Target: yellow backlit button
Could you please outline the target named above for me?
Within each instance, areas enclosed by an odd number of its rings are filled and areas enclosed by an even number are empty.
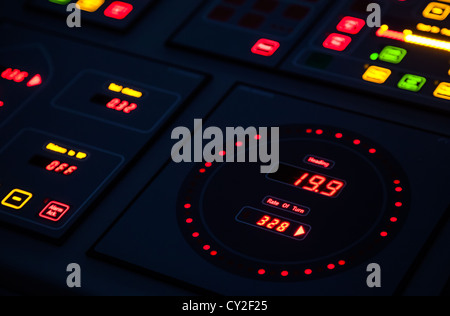
[[[80,9],[89,12],[94,12],[98,10],[105,2],[105,0],[78,0],[77,3],[80,7]]]
[[[392,73],[390,69],[374,66],[370,66],[366,71],[363,76],[363,79],[366,81],[381,84],[385,83]]]
[[[439,85],[436,89],[433,94],[435,97],[443,99],[450,100],[450,83],[444,82],[443,82],[439,84]]]
[[[9,193],[2,201],[1,204],[7,207],[12,208],[18,210],[24,207],[29,201],[33,196],[31,193],[19,189],[15,189]]]
[[[430,2],[423,12],[423,16],[426,18],[435,20],[442,21],[446,19],[450,13],[450,6],[448,5],[436,2]]]

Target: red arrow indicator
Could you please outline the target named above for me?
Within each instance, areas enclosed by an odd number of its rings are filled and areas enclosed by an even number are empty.
[[[31,87],[36,86],[42,84],[42,79],[40,75],[38,74],[34,76],[27,84],[28,87]]]
[[[295,231],[294,237],[300,236],[305,234],[306,233],[303,227],[304,226],[300,226],[296,232]]]

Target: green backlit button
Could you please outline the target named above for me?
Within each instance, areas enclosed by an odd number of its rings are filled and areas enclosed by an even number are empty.
[[[65,5],[69,4],[72,0],[50,0],[48,1],[54,3],[58,4]]]
[[[405,74],[398,84],[398,87],[402,89],[414,92],[416,92],[420,91],[426,82],[426,78],[420,76],[408,74]]]
[[[399,64],[407,54],[407,50],[400,48],[392,46],[386,46],[382,51],[379,56],[379,60],[395,64]]]

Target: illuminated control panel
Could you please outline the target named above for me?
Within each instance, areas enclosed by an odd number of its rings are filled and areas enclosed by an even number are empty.
[[[154,1],[155,0],[126,0],[122,1],[102,0],[32,0],[28,2],[32,7],[47,11],[57,13],[65,17],[74,10],[67,10],[67,6],[71,4],[75,4],[81,9],[81,23],[85,22],[99,25],[118,30],[124,30],[131,26],[132,23],[137,20]]]
[[[326,126],[294,126],[280,127],[280,162],[278,170],[273,173],[261,174],[257,165],[225,163],[214,163],[196,167],[186,179],[179,195],[178,208],[179,225],[186,239],[194,250],[210,262],[230,271],[252,278],[268,280],[305,280],[324,277],[348,269],[371,256],[396,235],[408,213],[409,195],[409,184],[400,166],[383,148],[360,135]],[[222,196],[217,189],[221,183],[233,183]],[[311,159],[311,157],[328,157],[324,159]],[[351,160],[352,172],[347,171]],[[198,172],[203,167],[206,172]],[[344,214],[336,210],[346,210]],[[259,142],[267,140],[259,138]],[[364,204],[364,212],[360,211]],[[267,193],[272,197],[265,197]]]
[[[366,21],[369,15],[366,8],[370,1],[350,1],[341,4],[337,14],[314,30],[306,41],[296,50],[291,59],[282,66],[284,70],[302,75],[306,74],[337,83],[360,88],[364,90],[384,94],[423,105],[448,111],[450,94],[447,88],[450,84],[450,75],[448,57],[450,50],[450,27],[449,20],[450,4],[446,1],[378,1],[381,7],[381,26],[370,27]]]
[[[181,96],[174,92],[164,90],[160,88],[140,83],[136,83],[107,74],[93,71],[86,71],[82,73],[59,94],[55,100],[53,105],[58,108],[80,115],[142,133],[151,133],[161,121],[181,103]]]
[[[174,38],[174,43],[181,45],[248,62],[272,66],[276,65],[292,47],[298,39],[305,31],[308,25],[314,21],[328,5],[329,0],[306,1],[284,0],[257,0],[239,1],[215,0],[213,1],[206,1],[203,7],[196,15]]]
[[[9,167],[0,169],[0,218],[4,220],[54,238],[59,238],[88,207],[91,201],[109,182],[118,171],[123,162],[123,158],[118,155],[96,148],[35,130],[28,129],[23,131],[9,142],[0,152],[0,164]]]
[[[230,120],[237,126],[279,126],[279,168],[269,173],[261,173],[261,162],[227,162],[207,161],[195,163],[171,163],[161,171],[119,221],[115,223],[95,247],[95,251],[109,258],[221,294],[249,295],[358,295],[373,294],[374,290],[366,285],[366,266],[374,262],[390,269],[383,270],[383,287],[375,290],[378,294],[393,294],[419,257],[430,235],[448,208],[448,201],[441,196],[450,186],[440,174],[449,172],[448,161],[450,154],[441,136],[330,108],[316,103],[247,86],[238,86],[220,103],[204,125],[204,130],[211,125],[225,129]],[[266,150],[272,148],[270,133],[246,134],[246,139],[257,140],[257,145],[235,141],[235,158],[251,157],[247,149],[267,144]],[[430,158],[433,152],[433,164],[422,164]],[[248,114],[240,114],[244,102]],[[126,234],[132,226],[135,233]],[[161,211],[175,208],[176,212]]]

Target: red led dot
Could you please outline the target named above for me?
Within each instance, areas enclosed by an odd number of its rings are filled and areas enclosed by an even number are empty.
[[[396,184],[397,185],[401,183],[401,181],[399,180],[394,180],[394,184]]]
[[[201,173],[205,173],[206,171],[206,169],[203,169],[203,168],[198,171]]]
[[[388,234],[388,233],[384,231],[380,233],[381,238],[382,237],[386,237]]]
[[[254,139],[259,140],[261,139],[261,135],[256,135],[255,134]]]
[[[369,153],[374,154],[376,153],[376,149],[373,149],[373,148],[369,150]]]
[[[199,237],[199,233],[198,232],[194,232],[192,235],[192,237],[196,238]]]
[[[397,192],[401,192],[404,190],[400,187],[396,187],[395,190]]]
[[[220,151],[219,154],[221,156],[225,156],[226,154],[226,152],[224,151]]]
[[[307,275],[311,275],[312,274],[312,270],[311,269],[307,269],[303,272]]]
[[[361,141],[357,139],[352,142],[356,145],[360,145],[361,143]]]
[[[191,204],[186,204],[185,203],[184,208],[187,209],[191,208]]]
[[[338,264],[342,266],[346,264],[347,263],[343,260],[339,260],[341,261],[338,261]]]
[[[258,272],[259,275],[263,275],[267,272],[263,269],[259,269]]]
[[[338,133],[334,136],[339,139],[343,138],[343,134],[342,133]]]
[[[316,134],[318,135],[322,135],[323,134],[323,130],[319,129],[320,130],[316,130]]]
[[[186,218],[186,223],[190,224],[191,222],[192,224],[193,220],[192,218],[188,218],[187,220]]]
[[[212,163],[211,162],[207,162],[206,164],[205,162],[205,167],[209,167],[208,168],[212,166]]]
[[[335,265],[333,264],[328,264],[327,267],[329,270],[333,270],[335,267]]]
[[[310,134],[314,131],[312,129],[308,129],[307,128],[306,133]]]
[[[203,248],[205,251],[209,250],[211,247],[208,245],[204,245]]]
[[[4,102],[2,101],[0,101],[0,107],[4,106]]]
[[[286,275],[287,277],[289,273],[288,272],[288,271],[283,271],[282,270],[281,275],[285,277]]]
[[[390,220],[392,222],[396,222],[399,220],[395,217],[391,217]]]
[[[217,255],[217,251],[211,251],[210,254],[212,256],[216,256]]]
[[[397,207],[401,207],[404,205],[400,202],[396,202],[395,205]]]
[[[243,142],[239,141],[237,143],[236,141],[236,146],[239,147],[243,146]]]

